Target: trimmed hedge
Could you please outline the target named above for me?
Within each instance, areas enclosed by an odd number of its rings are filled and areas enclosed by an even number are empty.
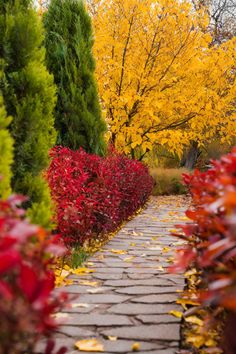
[[[94,155],[87,154],[84,150],[73,151],[60,146],[55,148],[51,152],[52,161],[48,172],[48,179],[53,199],[56,203],[57,207],[57,219],[58,229],[64,240],[67,245],[83,244],[88,239],[95,238],[100,234],[114,231],[121,223],[133,214],[141,207],[143,207],[148,198],[151,193],[153,186],[153,181],[148,172],[148,168],[140,162],[130,159],[111,150],[108,156],[104,158]]]

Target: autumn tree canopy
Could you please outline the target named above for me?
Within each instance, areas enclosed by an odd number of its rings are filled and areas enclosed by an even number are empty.
[[[209,25],[209,19],[207,13],[201,9],[193,11],[192,4],[183,1],[171,0],[147,1],[137,0],[89,0],[88,5],[93,16],[95,31],[95,54],[97,61],[97,76],[101,98],[110,130],[112,141],[118,149],[135,157],[142,157],[148,151],[159,145],[166,147],[170,152],[181,155],[184,148],[192,141],[196,141],[200,146],[218,135],[223,142],[229,140],[236,131],[235,112],[234,106],[235,100],[235,38],[215,47],[211,45],[212,39],[208,31],[203,30]]]

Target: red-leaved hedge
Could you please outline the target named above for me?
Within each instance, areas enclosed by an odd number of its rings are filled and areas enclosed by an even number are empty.
[[[31,224],[24,218],[24,211],[18,207],[19,203],[25,201],[25,198],[18,196],[14,196],[5,201],[0,201],[0,352],[5,354],[32,353],[38,340],[43,336],[50,336],[51,332],[58,326],[52,317],[52,314],[59,310],[62,304],[66,298],[65,294],[51,296],[54,288],[54,274],[51,268],[54,262],[54,256],[58,256],[64,254],[64,246],[61,246],[57,237],[50,235],[41,228]],[[53,346],[51,340],[45,353],[51,353]],[[66,350],[62,347],[58,353],[63,354]]]
[[[222,158],[218,161],[213,161],[212,166],[209,170],[203,173],[196,170],[193,175],[185,175],[184,179],[190,190],[193,200],[192,207],[185,213],[193,222],[182,227],[183,233],[182,238],[187,241],[186,245],[179,253],[179,259],[172,269],[176,271],[181,271],[190,266],[195,266],[202,271],[203,281],[203,288],[199,295],[200,300],[203,304],[217,306],[221,306],[233,313],[230,320],[235,326],[236,322],[236,147],[232,152]],[[236,342],[234,338],[235,346],[232,353],[236,353]],[[231,353],[231,350],[225,351],[225,353]]]
[[[153,187],[153,181],[149,174],[148,169],[140,162],[130,159],[111,150],[108,156],[103,158],[95,155],[88,154],[81,149],[77,151],[73,151],[67,148],[58,146],[51,151],[52,160],[48,172],[48,179],[51,190],[52,197],[56,203],[57,209],[57,218],[58,230],[63,237],[66,244],[83,244],[85,241],[95,237],[100,234],[114,231],[117,227],[120,224],[146,203]]]

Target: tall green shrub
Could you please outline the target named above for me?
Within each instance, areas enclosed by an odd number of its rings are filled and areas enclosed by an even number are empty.
[[[92,52],[93,42],[93,34],[91,20],[87,12],[83,0],[52,0],[44,19],[44,23],[46,31],[45,45],[46,47],[46,57],[49,70],[54,76],[58,94],[58,100],[56,108],[56,127],[58,131],[58,143],[76,150],[81,146],[88,152],[102,154],[104,149],[103,135],[106,129],[104,121],[102,120],[96,84],[94,76],[95,64]]]
[[[0,95],[0,199],[4,199],[10,195],[11,189],[10,183],[11,179],[11,167],[13,160],[13,141],[7,128],[10,123],[11,119],[7,117],[1,94]]]
[[[48,166],[48,150],[54,145],[56,136],[54,128],[54,121],[53,112],[55,105],[55,88],[52,75],[49,74],[45,65],[45,50],[42,45],[44,39],[42,25],[31,0],[0,0],[0,59],[4,59],[3,76],[0,82],[7,114],[13,117],[10,127],[10,131],[15,143],[13,171],[13,191],[29,196],[30,215],[35,223],[39,223],[45,226],[49,226],[50,216],[50,195],[48,187],[42,175],[43,171]]]

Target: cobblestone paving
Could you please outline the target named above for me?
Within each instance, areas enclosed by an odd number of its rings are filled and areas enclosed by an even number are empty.
[[[180,336],[180,320],[170,315],[168,311],[180,309],[175,302],[178,297],[177,290],[182,290],[185,282],[181,276],[168,274],[167,269],[179,241],[170,235],[170,231],[174,228],[176,223],[184,223],[184,210],[186,210],[186,200],[181,197],[166,197],[164,198],[152,198],[144,211],[124,226],[113,239],[101,250],[88,260],[87,266],[95,271],[89,275],[81,276],[73,276],[74,284],[66,287],[66,292],[79,295],[72,302],[71,307],[65,310],[65,316],[64,323],[57,334],[57,346],[67,345],[69,349],[68,353],[73,354],[80,352],[74,349],[74,344],[77,340],[95,337],[104,344],[104,353],[108,354],[115,353],[132,353],[132,344],[137,341],[140,345],[139,354],[173,354],[178,351]],[[89,282],[96,282],[96,286],[85,285],[85,280]]]

